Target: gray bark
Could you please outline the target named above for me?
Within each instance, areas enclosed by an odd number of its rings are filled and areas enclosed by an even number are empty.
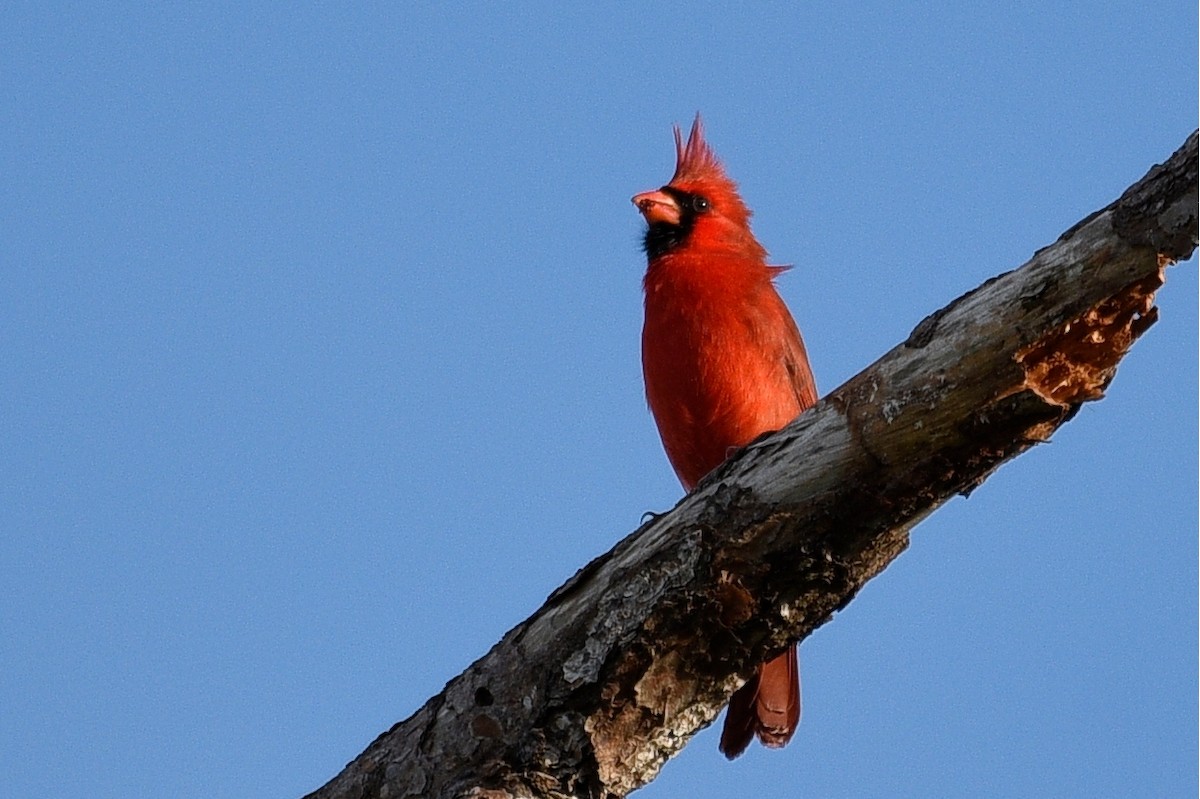
[[[1157,319],[1154,298],[1168,264],[1190,257],[1197,243],[1197,133],[1109,206],[1084,219],[1018,269],[996,277],[923,320],[904,341],[783,430],[756,440],[701,483],[670,512],[647,522],[556,590],[539,609],[409,718],[386,732],[313,797],[621,797],[654,778],[663,764],[716,716],[747,672],[826,622],[907,546],[909,529],[951,496],[973,490],[1003,462],[1044,441],[1086,402],[1101,398],[1127,348]]]

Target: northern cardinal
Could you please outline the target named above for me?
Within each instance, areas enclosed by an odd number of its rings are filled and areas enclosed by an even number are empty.
[[[643,243],[649,264],[644,278],[645,316],[642,339],[642,362],[647,398],[668,458],[686,491],[735,451],[766,431],[780,429],[817,400],[816,388],[800,332],[772,282],[785,268],[766,264],[767,253],[749,229],[750,211],[705,139],[698,114],[684,146],[678,125],[674,129],[677,163],[674,175],[664,187],[631,198],[648,223]],[[768,662],[730,698],[719,749],[731,760],[743,752],[755,735],[767,747],[783,747],[797,728],[801,706],[797,653],[794,646]]]

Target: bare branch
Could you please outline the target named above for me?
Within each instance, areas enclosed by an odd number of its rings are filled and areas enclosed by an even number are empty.
[[[909,528],[955,494],[970,492],[1001,464],[1047,438],[1086,402],[1101,398],[1129,346],[1157,319],[1154,298],[1169,263],[1190,257],[1197,243],[1197,133],[1174,154],[1107,207],[1083,220],[1018,270],[994,278],[923,320],[906,340],[780,432],[758,439],[707,479],[672,511],[645,524],[554,592],[536,614],[521,624],[410,718],[390,729],[314,797],[621,797],[654,778],[661,766],[717,714],[750,668],[821,626],[907,546]]]

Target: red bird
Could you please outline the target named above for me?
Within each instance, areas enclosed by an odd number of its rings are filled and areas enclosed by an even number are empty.
[[[667,186],[631,198],[648,223],[644,243],[649,265],[644,278],[645,316],[642,339],[642,359],[647,398],[669,460],[685,489],[689,491],[732,452],[765,432],[780,429],[817,401],[816,388],[800,332],[772,282],[785,268],[766,264],[767,253],[749,229],[750,211],[704,138],[699,114],[684,146],[679,128],[675,126],[676,170]],[[768,747],[782,747],[790,740],[799,722],[801,702],[796,648],[792,648],[763,665],[731,698],[719,747],[730,760],[742,753],[755,735]]]

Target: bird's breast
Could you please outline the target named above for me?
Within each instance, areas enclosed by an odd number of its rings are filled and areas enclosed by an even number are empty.
[[[647,398],[669,458],[682,482],[689,489],[726,458],[731,450],[743,446],[763,432],[781,428],[801,411],[781,349],[786,340],[769,300],[765,300],[763,281],[696,286],[685,281],[654,283],[648,279],[642,351]],[[767,277],[764,289],[783,307]]]

